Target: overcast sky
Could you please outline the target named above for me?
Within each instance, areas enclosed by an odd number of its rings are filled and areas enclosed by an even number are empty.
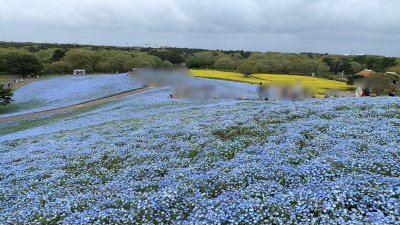
[[[162,46],[233,50],[292,52],[311,52],[341,54],[371,54],[400,56],[400,0],[202,0],[35,0],[0,0],[0,35],[4,41],[67,43],[122,46],[138,46],[148,44],[152,47]]]

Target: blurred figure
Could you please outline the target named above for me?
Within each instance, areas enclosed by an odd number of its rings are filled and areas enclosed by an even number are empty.
[[[263,101],[263,96],[262,96],[264,91],[264,87],[262,86],[262,82],[260,82],[258,88],[257,86],[257,90],[256,90],[258,95],[258,99],[259,101]]]
[[[181,84],[172,86],[170,98],[174,98],[185,99],[196,100],[219,99],[245,99],[248,94],[244,91],[235,89],[235,88],[226,87],[222,87],[212,83],[208,82],[196,81],[188,82]]]
[[[357,89],[355,91],[356,97],[361,97],[362,93],[362,88],[363,87],[359,86],[355,88]]]
[[[365,78],[359,78],[354,81],[355,88],[356,87],[355,91],[355,95],[357,95],[354,97],[361,97],[361,96],[363,92],[363,87],[364,89],[366,85],[365,82]]]
[[[302,85],[299,83],[280,83],[272,82],[265,86],[264,85],[263,91],[260,95],[267,100],[273,101],[288,100],[299,100],[309,98],[310,98],[317,93],[314,87],[309,87]]]
[[[373,84],[370,80],[368,83],[367,81],[367,87],[366,87],[367,89],[366,94],[367,92],[367,96],[371,96],[373,89]]]
[[[191,81],[193,79],[193,75],[189,73],[186,69],[178,68],[143,68],[139,69],[135,69],[135,72],[129,73],[129,77],[137,82],[147,86],[166,87],[168,86],[181,85]]]
[[[390,84],[389,88],[388,93],[389,91],[389,96],[395,96],[396,90],[396,85],[397,81],[395,80]]]

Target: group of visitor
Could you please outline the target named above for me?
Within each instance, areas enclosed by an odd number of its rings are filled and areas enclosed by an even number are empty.
[[[356,97],[364,97],[371,96],[373,90],[372,86],[374,85],[370,84],[365,88],[362,88],[362,86],[357,86],[356,89],[355,94],[356,92]],[[397,82],[398,81],[394,80],[390,84],[388,88],[388,96],[394,97],[396,95],[396,91],[397,87],[396,86]]]
[[[271,83],[267,85],[263,85],[261,81],[258,87],[257,88],[258,100],[263,101],[268,101],[291,100],[299,100],[303,99],[310,98],[314,95],[315,90],[314,92],[311,88],[308,88],[299,84],[289,84],[275,83]]]
[[[288,99],[291,100],[298,100],[308,98],[315,98],[315,95],[311,95],[312,91],[300,85],[279,85],[273,84],[263,85],[260,81],[258,88],[257,86],[258,101],[276,101]],[[356,88],[355,93],[356,97],[364,97],[371,96],[373,91],[373,85],[370,83],[366,84],[362,84],[364,85],[356,84]],[[388,96],[395,96],[397,87],[396,88],[397,81],[393,79],[393,82],[389,85],[388,92]],[[326,93],[323,97],[327,98],[332,97],[338,97],[338,93]]]
[[[42,75],[36,75],[32,74],[34,75],[28,75],[28,78],[32,77],[33,78],[38,78],[36,79],[42,78]]]

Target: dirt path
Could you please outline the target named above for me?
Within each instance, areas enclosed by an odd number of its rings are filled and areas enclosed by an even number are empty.
[[[355,91],[353,90],[351,91],[339,91],[338,96],[341,97],[355,97],[356,95],[355,96]]]
[[[61,75],[47,76],[39,78],[33,77],[25,77],[22,82],[21,80],[22,76],[20,75],[6,75],[2,77],[4,77],[8,80],[4,82],[3,88],[6,89],[11,89],[11,93],[12,92],[21,87],[25,85],[36,81],[54,78],[59,77],[68,76],[66,75]]]
[[[112,100],[124,97],[130,95],[142,92],[148,90],[154,89],[154,87],[146,87],[118,94],[108,97],[102,98],[95,100],[70,106],[49,110],[21,115],[8,117],[0,118],[0,122],[10,121],[13,120],[27,118],[35,116],[49,114],[59,112],[67,111],[69,110],[82,108],[99,104]]]

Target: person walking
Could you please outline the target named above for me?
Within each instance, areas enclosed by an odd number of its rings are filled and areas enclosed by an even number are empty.
[[[395,96],[396,90],[396,85],[397,81],[396,80],[392,80],[394,81],[390,84],[388,92],[389,96]]]

